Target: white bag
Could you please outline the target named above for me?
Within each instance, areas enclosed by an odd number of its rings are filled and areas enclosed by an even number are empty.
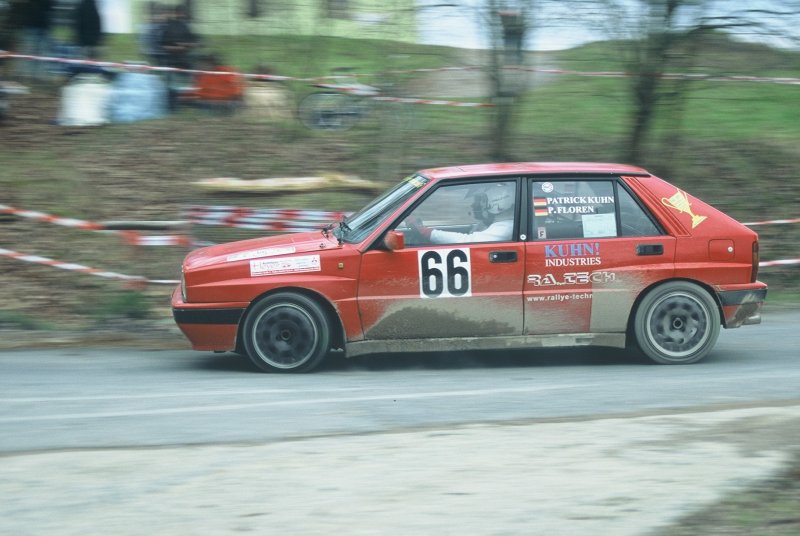
[[[69,84],[62,88],[61,95],[61,105],[58,120],[58,124],[66,126],[94,126],[109,123],[108,104],[110,93],[110,86],[102,76],[93,74],[80,74],[75,76]]]

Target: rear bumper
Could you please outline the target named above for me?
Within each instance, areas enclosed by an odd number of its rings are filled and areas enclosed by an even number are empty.
[[[735,328],[745,325],[761,324],[761,310],[767,294],[767,284],[758,282],[750,285],[742,285],[735,288],[720,288],[717,293],[722,308],[724,328]]]
[[[195,350],[216,351],[228,351],[235,350],[239,322],[246,308],[246,304],[233,303],[229,304],[186,304],[182,300],[179,286],[172,295],[172,313],[177,325],[187,338]]]

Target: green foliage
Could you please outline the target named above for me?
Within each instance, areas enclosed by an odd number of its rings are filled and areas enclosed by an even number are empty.
[[[99,303],[93,313],[97,316],[103,319],[115,318],[144,319],[150,318],[152,313],[151,309],[152,305],[144,293],[136,290],[120,290],[110,292],[106,295],[101,297]]]
[[[54,328],[52,324],[39,319],[31,315],[17,311],[0,310],[0,329],[12,329],[35,330],[46,330]]]

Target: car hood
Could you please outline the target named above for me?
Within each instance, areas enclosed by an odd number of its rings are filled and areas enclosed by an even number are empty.
[[[233,263],[253,259],[277,257],[331,249],[337,249],[342,247],[330,232],[326,237],[320,230],[311,232],[287,234],[233,242],[206,247],[196,250],[188,255],[184,262],[184,270],[190,270],[220,264]]]

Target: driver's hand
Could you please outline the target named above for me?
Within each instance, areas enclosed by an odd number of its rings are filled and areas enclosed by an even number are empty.
[[[423,227],[424,227],[424,223],[420,217],[415,215],[411,215],[406,219],[406,223],[408,227],[416,231]]]
[[[422,220],[419,216],[413,215],[407,218],[406,221],[407,226],[412,230],[417,233],[426,240],[430,240],[431,229],[425,226]]]

